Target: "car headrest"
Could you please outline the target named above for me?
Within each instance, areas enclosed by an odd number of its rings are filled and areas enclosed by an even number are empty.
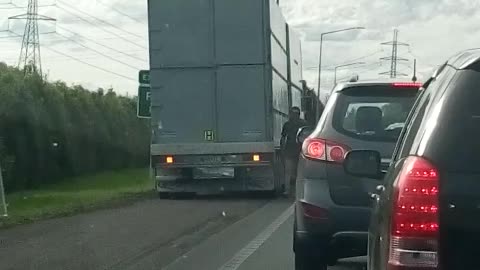
[[[366,107],[361,107],[357,109],[356,116],[356,130],[359,132],[363,132],[370,131],[377,132],[381,130],[382,128],[383,113],[381,109],[377,107],[369,106],[364,106]]]

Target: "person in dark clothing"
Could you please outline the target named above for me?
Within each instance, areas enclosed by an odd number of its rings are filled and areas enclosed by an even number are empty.
[[[282,133],[281,146],[285,167],[285,195],[289,195],[292,182],[294,183],[296,179],[296,175],[299,155],[301,150],[301,145],[298,144],[296,139],[298,130],[302,127],[307,126],[306,122],[300,118],[300,109],[297,107],[291,107],[289,114],[289,119],[284,125],[282,129]]]

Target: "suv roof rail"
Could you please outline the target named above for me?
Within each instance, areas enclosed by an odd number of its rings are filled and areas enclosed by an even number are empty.
[[[467,69],[474,64],[480,62],[480,48],[473,48],[466,50],[462,51],[456,55],[449,59],[448,64],[455,68],[456,69]]]

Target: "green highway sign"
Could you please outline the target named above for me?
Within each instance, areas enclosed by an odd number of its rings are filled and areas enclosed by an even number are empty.
[[[151,116],[151,90],[150,86],[140,86],[138,90],[138,99],[137,112],[137,116],[140,118],[150,118]]]
[[[150,71],[148,70],[141,70],[139,73],[139,83],[142,84],[150,85]]]
[[[138,93],[137,116],[140,118],[150,118],[151,116],[151,96],[150,75],[150,71],[148,70],[141,70],[139,73],[139,81],[140,85],[138,89]]]

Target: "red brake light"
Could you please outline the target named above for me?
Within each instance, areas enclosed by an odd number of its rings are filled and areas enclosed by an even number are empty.
[[[422,83],[404,82],[398,82],[396,83],[392,83],[392,86],[395,87],[407,87],[418,88],[422,87]]]
[[[328,219],[328,213],[326,209],[313,205],[304,202],[300,203],[302,204],[303,212],[304,216],[313,219]]]
[[[432,269],[436,269],[438,264],[438,250],[437,241],[439,229],[439,220],[438,213],[439,203],[438,199],[439,185],[439,175],[437,169],[428,161],[420,157],[408,157],[405,161],[402,169],[394,184],[394,190],[393,207],[391,229],[389,261],[389,269],[410,269],[420,267]]]
[[[321,139],[313,138],[309,138],[304,141],[302,148],[303,154],[307,157],[320,160],[341,163],[343,162],[346,154],[350,149],[346,146],[334,142]]]
[[[332,161],[341,162],[344,160],[345,154],[346,153],[344,149],[342,147],[338,146],[334,146],[330,148],[329,155],[332,160]]]
[[[321,140],[308,140],[308,142],[306,144],[306,148],[305,155],[312,158],[319,159],[324,159],[325,157],[325,141]]]

